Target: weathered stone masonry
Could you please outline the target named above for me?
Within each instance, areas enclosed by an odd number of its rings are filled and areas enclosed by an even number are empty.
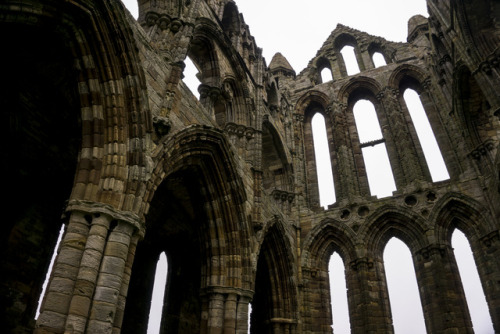
[[[0,243],[0,314],[3,333],[146,333],[156,263],[162,251],[168,255],[169,271],[162,317],[162,333],[247,333],[249,312],[252,333],[331,333],[328,261],[334,251],[344,259],[352,333],[393,333],[382,251],[391,237],[400,238],[411,250],[428,333],[472,333],[472,325],[451,244],[451,233],[457,228],[466,234],[472,248],[495,331],[500,332],[499,138],[500,96],[500,6],[497,1],[428,0],[429,19],[417,15],[408,22],[408,43],[394,43],[339,24],[304,70],[297,74],[282,54],[276,54],[268,65],[233,0],[139,0],[139,17],[136,22],[118,0],[97,1],[5,0],[0,5],[2,144],[4,234]],[[379,199],[371,196],[353,113],[353,105],[362,98],[374,103],[397,187],[392,197]],[[418,92],[433,129],[451,179],[433,182],[402,94],[408,87]],[[325,117],[337,201],[326,210],[320,207],[311,120],[319,111]],[[34,314],[58,233],[64,223],[64,232],[38,320]],[[201,83],[199,101],[182,82],[186,56],[195,63]],[[347,45],[354,47],[361,73],[348,76],[340,50]],[[371,57],[380,52],[388,65],[376,68]],[[321,70],[330,69],[334,80],[322,83]]]

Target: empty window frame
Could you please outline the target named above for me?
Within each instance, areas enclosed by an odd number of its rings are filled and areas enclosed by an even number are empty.
[[[348,75],[352,75],[356,74],[360,72],[360,68],[355,54],[355,49],[354,47],[349,45],[345,45],[340,51],[344,60],[345,65],[346,69]]]
[[[324,116],[318,112],[312,118],[311,122],[313,137],[317,176],[320,200],[320,205],[326,209],[329,204],[333,204],[336,200],[330,155]]]
[[[449,179],[449,175],[442,155],[430,124],[420,99],[416,91],[412,89],[406,89],[403,94],[405,102],[415,129],[433,181],[436,182]]]
[[[330,287],[331,303],[332,317],[333,323],[332,327],[335,334],[350,334],[350,320],[349,315],[347,293],[346,280],[343,260],[337,252],[335,252],[330,256],[329,267],[329,275]]]
[[[384,266],[391,307],[394,330],[395,333],[415,334],[426,333],[425,324],[420,296],[411,254],[407,246],[399,239],[393,237],[387,244],[384,251]]]
[[[394,178],[389,160],[385,143],[374,106],[369,100],[359,100],[354,106],[353,111],[357,130],[362,150],[362,153],[371,194],[380,198],[390,196],[396,189]]]
[[[471,319],[475,333],[495,333],[489,313],[488,307],[477,269],[468,240],[461,230],[456,229],[452,235],[452,244],[462,283],[464,290]]]
[[[378,52],[374,52],[372,56],[372,60],[375,68],[380,67],[387,65],[385,58],[382,53]]]

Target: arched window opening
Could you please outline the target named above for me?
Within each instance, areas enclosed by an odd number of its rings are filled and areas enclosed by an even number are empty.
[[[375,68],[376,68],[387,65],[386,61],[382,53],[378,52],[375,52],[372,56],[372,60],[374,64]]]
[[[346,280],[343,260],[338,253],[334,252],[330,258],[329,267],[329,277],[330,285],[331,303],[332,317],[333,323],[332,327],[335,334],[350,334],[350,320],[349,315],[347,293]]]
[[[45,279],[44,283],[43,284],[42,290],[38,303],[38,305],[35,316],[35,320],[38,319],[38,318],[42,304],[44,298],[46,293],[46,290],[50,277],[52,273],[54,263],[57,256],[60,244],[61,241],[64,234],[65,229],[65,225],[63,224],[60,229],[59,234],[54,250]]]
[[[321,73],[321,77],[322,83],[325,83],[333,80],[333,77],[331,69],[327,67],[326,67],[322,69],[320,73]]]
[[[466,298],[475,334],[476,333],[494,333],[492,322],[489,314],[488,307],[482,287],[477,269],[469,243],[464,233],[457,229],[452,233],[452,244]]]
[[[164,307],[164,303],[165,289],[167,280],[168,266],[167,260],[165,252],[160,253],[159,260],[158,260],[155,274],[153,291],[150,309],[147,331],[148,334],[156,334],[160,333],[160,329],[162,317],[162,312]]]
[[[184,60],[185,66],[183,73],[183,80],[193,94],[194,95],[199,99],[200,95],[198,91],[198,88],[201,83],[199,79],[198,78],[199,71],[195,65],[189,57],[186,57],[185,62]]]
[[[320,200],[320,205],[326,209],[329,204],[335,203],[336,199],[334,185],[330,155],[324,116],[320,113],[316,113],[313,117],[311,123],[312,123],[312,127],[316,165],[318,180],[318,184]]]
[[[348,75],[352,75],[356,74],[360,72],[359,65],[356,58],[355,51],[353,46],[346,45],[340,51],[344,60],[345,66],[346,66],[346,70]]]
[[[433,182],[436,182],[449,179],[449,175],[443,158],[432,129],[422,104],[417,92],[411,89],[406,89],[403,95],[406,104],[414,126],[427,163]]]
[[[380,198],[384,197],[391,196],[392,192],[396,190],[394,179],[385,144],[374,106],[369,100],[360,100],[355,105],[353,110],[356,126],[360,141],[371,195],[376,196]]]
[[[384,251],[384,266],[391,307],[394,330],[395,333],[415,334],[426,333],[425,324],[420,296],[411,254],[407,246],[399,239],[393,237],[387,244]]]

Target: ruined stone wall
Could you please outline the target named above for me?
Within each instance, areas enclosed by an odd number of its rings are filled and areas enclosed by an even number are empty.
[[[6,178],[5,225],[1,247],[0,313],[5,331],[11,333],[146,333],[157,258],[164,251],[170,265],[162,316],[162,333],[247,333],[249,316],[251,333],[330,333],[332,324],[327,264],[333,252],[339,252],[345,266],[352,333],[393,333],[393,327],[383,261],[383,249],[392,236],[401,239],[411,250],[428,333],[472,333],[472,326],[451,245],[451,233],[457,228],[464,232],[471,244],[494,326],[500,329],[500,300],[496,293],[500,279],[499,248],[499,122],[500,94],[498,6],[494,1],[480,1],[475,7],[464,1],[428,1],[430,18],[415,16],[408,23],[408,43],[395,43],[339,24],[304,70],[297,74],[282,54],[276,54],[268,64],[233,0],[139,1],[139,17],[136,22],[119,1],[39,1],[25,0],[0,3],[0,29],[5,51],[0,58],[8,70],[1,80],[0,99],[6,106],[2,152],[6,155],[2,173]],[[354,104],[363,98],[373,102],[381,127],[397,189],[391,197],[377,198],[370,193],[359,137],[353,115]],[[402,94],[408,87],[418,92],[451,178],[434,183]],[[320,206],[311,121],[316,112],[325,117],[337,201],[325,209]],[[64,233],[39,316],[35,322],[35,310],[60,225],[64,225]],[[199,72],[199,99],[192,94],[183,81],[186,56],[192,60]],[[349,76],[340,50],[346,45],[353,46],[361,73]],[[372,56],[380,52],[388,64],[375,68]],[[331,70],[333,80],[322,83],[321,70]]]

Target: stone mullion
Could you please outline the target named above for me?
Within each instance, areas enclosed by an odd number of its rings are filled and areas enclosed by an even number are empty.
[[[360,258],[350,263],[350,268],[346,268],[346,274],[349,284],[349,308],[351,327],[352,334],[371,333],[393,333],[393,331],[388,293],[385,283],[385,277],[383,267],[383,261],[379,259]]]
[[[302,205],[308,205],[309,201],[308,200],[309,196],[307,184],[308,184],[306,172],[307,164],[305,157],[305,149],[304,122],[304,116],[300,114],[294,114],[294,130],[295,146],[297,149],[297,153],[294,159],[294,169],[296,172],[294,173],[295,181],[295,187],[301,187],[294,190],[299,194],[303,194],[300,197]]]
[[[366,70],[366,68],[363,59],[361,48],[360,46],[356,46],[355,48],[354,46],[354,51],[358,66],[360,72],[362,72]]]
[[[41,313],[37,320],[35,333],[43,333],[52,331],[57,332],[64,332],[64,327],[68,312],[69,306],[73,297],[73,292],[79,271],[81,258],[84,252],[89,232],[89,224],[83,212],[72,212],[69,221],[65,234],[61,242],[59,252],[56,258],[45,296],[41,308]]]
[[[345,135],[347,139],[346,141],[345,150],[342,154],[345,166],[346,174],[351,176],[347,178],[349,188],[348,193],[351,201],[358,197],[370,197],[370,191],[362,150],[360,146],[359,136],[357,132],[356,124],[353,111],[353,107],[352,104],[349,108],[342,106],[346,126],[345,129],[347,133]]]
[[[314,147],[318,143],[314,143],[313,135],[312,122],[311,124],[312,118],[307,118],[303,124],[304,144],[305,149],[304,154],[305,156],[307,185],[308,189],[309,204],[311,208],[320,208],[319,186],[317,170],[317,164]]]
[[[111,230],[108,238],[97,281],[97,285],[95,291],[92,302],[92,306],[86,333],[111,333],[118,305],[118,301],[121,289],[126,265],[128,258],[130,245],[134,228],[129,222],[119,221],[116,227]]]
[[[136,248],[139,241],[143,236],[139,233],[135,233],[132,237],[128,251],[128,254],[125,266],[124,274],[122,279],[122,283],[119,297],[118,298],[117,308],[114,321],[113,332],[116,333],[120,333],[123,321],[123,315],[124,317],[126,299],[131,276],[132,272],[132,268],[135,257]]]
[[[434,244],[427,247],[417,252],[414,256],[414,261],[416,264],[416,273],[425,319],[427,331],[430,333],[444,333],[453,331],[455,333],[473,333],[470,317],[465,298],[465,294],[461,283],[457,265],[454,259],[453,251],[450,246]]]
[[[368,70],[376,68],[372,58],[367,48],[363,48],[361,51],[361,54],[365,68],[365,70]]]
[[[346,106],[341,104],[339,112],[332,112],[331,115],[332,120],[333,144],[335,148],[335,154],[332,154],[332,167],[335,171],[334,175],[334,179],[336,181],[337,202],[341,202],[343,200],[348,200],[350,196],[356,197],[360,196],[360,182],[356,171],[352,143],[349,137],[349,124],[354,124],[349,122],[347,115],[347,110]]]
[[[333,67],[336,69],[338,68],[339,76],[334,76],[334,78],[341,78],[346,77],[348,76],[346,67],[345,63],[344,58],[339,49],[336,53],[337,62],[336,60],[335,64],[336,62],[336,66]]]
[[[65,326],[66,331],[74,333],[84,333],[88,318],[92,299],[95,289],[100,266],[103,255],[105,245],[108,232],[112,218],[109,216],[101,214],[95,214],[92,220],[90,229],[83,254],[80,263],[80,267],[68,312],[68,315]]]
[[[409,130],[408,124],[399,101],[399,90],[391,90],[388,94],[382,93],[378,94],[377,98],[382,102],[385,114],[386,124],[381,123],[384,139],[386,139],[386,145],[393,172],[397,189],[401,189],[416,180],[426,180],[430,181],[430,174],[423,172],[428,170],[426,163],[418,158],[415,145],[410,136],[408,136]],[[377,113],[381,115],[382,111]],[[416,137],[416,131],[413,137]]]
[[[498,288],[498,282],[500,282],[500,263],[498,260],[500,257],[500,235],[498,230],[488,234],[480,239],[479,243],[471,242],[472,249],[474,249],[474,253],[476,265],[477,266],[488,305],[495,333],[500,333],[500,291]]]

